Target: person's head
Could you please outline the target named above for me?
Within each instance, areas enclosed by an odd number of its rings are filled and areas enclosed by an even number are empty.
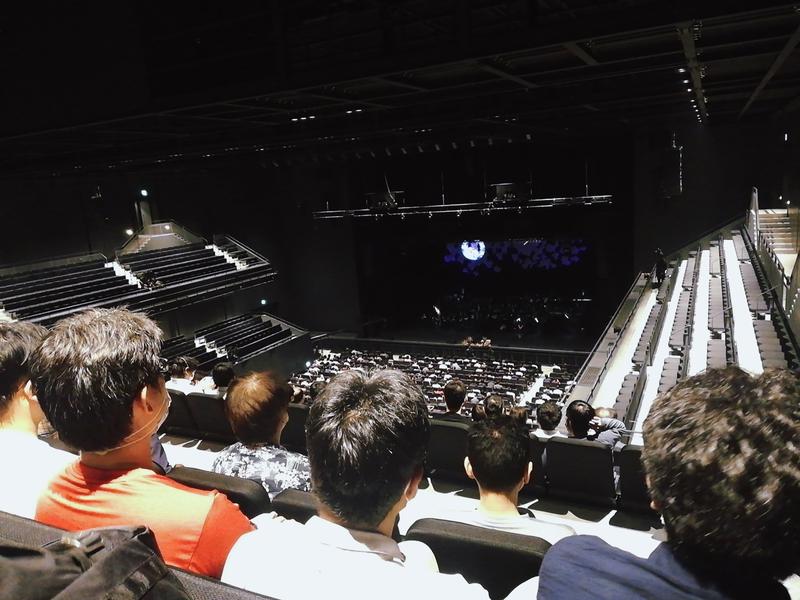
[[[515,423],[522,427],[527,426],[528,414],[528,410],[523,407],[513,407],[509,409],[508,416],[513,419]]]
[[[487,418],[494,418],[503,414],[505,405],[504,399],[499,394],[490,394],[485,401],[485,410]]]
[[[538,406],[536,410],[537,420],[540,429],[550,431],[555,430],[558,426],[562,417],[562,411],[556,402],[546,401]]]
[[[595,409],[595,416],[598,418],[609,418],[616,419],[618,418],[618,414],[616,410],[612,408],[604,407],[599,408]]]
[[[760,376],[751,376],[735,366],[723,369],[711,370],[683,381],[656,400],[644,424],[643,462],[653,506],[663,515],[669,543],[678,556],[717,572],[744,573],[783,578],[800,568],[800,463],[800,381],[797,375],[785,370],[767,370]]]
[[[30,357],[31,383],[45,414],[64,442],[80,450],[89,452],[110,450],[149,438],[166,416],[169,404],[159,357],[162,333],[158,326],[145,315],[121,309],[91,309],[59,321]]]
[[[475,422],[483,421],[486,417],[486,411],[484,406],[480,404],[474,404],[472,408],[471,415],[472,420]]]
[[[420,480],[429,434],[426,399],[421,389],[405,374],[392,370],[380,370],[367,375],[351,369],[333,377],[311,408],[306,424],[307,446],[314,492],[323,506],[335,517],[349,526],[364,529],[374,529],[392,513],[401,509],[415,494]]]
[[[214,366],[212,372],[212,378],[214,383],[217,388],[227,388],[233,380],[235,376],[235,374],[232,363],[226,362],[221,362]]]
[[[169,371],[171,379],[182,379],[187,377],[188,365],[186,357],[179,356],[175,358],[170,362],[169,367]]]
[[[590,428],[591,421],[595,416],[595,411],[586,401],[576,400],[567,405],[566,416],[566,427],[571,437],[580,438],[585,438]]]
[[[225,411],[233,431],[239,441],[246,445],[253,445],[263,443],[279,443],[280,435],[288,420],[288,406],[292,398],[293,388],[284,380],[271,372],[256,372],[234,380],[228,389],[225,404]]]
[[[465,461],[465,469],[468,476],[476,480],[482,493],[489,492],[508,494],[516,494],[528,482],[532,468],[532,464],[529,459],[529,438],[524,429],[510,416],[500,416],[493,419],[485,420],[472,425],[468,436],[467,457]]]
[[[28,360],[47,332],[45,328],[35,324],[26,322],[0,322],[0,426],[20,416],[18,409],[22,409],[25,419],[29,421],[31,428],[35,428],[43,417],[39,404],[27,385],[30,378]]]
[[[454,379],[445,384],[443,392],[445,402],[449,412],[455,412],[459,411],[466,397],[466,387],[459,379]]]
[[[196,383],[209,376],[210,374],[206,371],[197,368],[193,371],[192,382]]]
[[[315,401],[326,387],[326,382],[322,381],[314,381],[309,387],[309,395],[311,402]]]

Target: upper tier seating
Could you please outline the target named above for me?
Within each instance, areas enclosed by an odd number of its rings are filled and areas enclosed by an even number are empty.
[[[228,294],[236,290],[263,284],[274,278],[275,273],[270,264],[230,239],[221,237],[221,244],[237,256],[214,245],[193,244],[172,248],[121,255],[117,263],[104,259],[94,259],[83,263],[35,269],[0,278],[0,308],[12,318],[29,320],[47,325],[84,308],[121,306],[154,314],[165,312],[191,304]]]

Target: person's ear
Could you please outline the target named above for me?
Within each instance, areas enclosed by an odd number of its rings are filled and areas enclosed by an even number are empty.
[[[145,385],[140,392],[139,396],[137,397],[136,402],[142,410],[143,410],[148,414],[160,409],[160,404],[155,396],[159,395],[157,390],[148,385]]]
[[[529,461],[527,465],[523,479],[523,486],[528,484],[530,480],[533,468],[533,463]]]
[[[425,472],[421,466],[415,473],[412,478],[407,485],[404,494],[406,501],[407,502],[413,499],[416,495],[423,476]]]
[[[31,418],[35,425],[38,425],[45,417],[37,397],[34,392],[32,387],[32,383],[29,379],[23,387],[22,391],[23,397],[28,403],[28,408]]]
[[[656,500],[652,498],[652,494],[650,494],[651,499],[650,504],[650,508],[659,513],[661,512],[662,505]],[[650,479],[648,475],[645,475],[645,480],[647,489],[649,493],[651,487],[650,483]]]
[[[464,467],[466,474],[470,479],[475,480],[475,478],[472,466],[468,457],[464,457]]]

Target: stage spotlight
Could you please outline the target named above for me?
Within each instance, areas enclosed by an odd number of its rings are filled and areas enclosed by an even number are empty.
[[[147,197],[148,195],[148,190],[146,189],[141,189],[140,191],[140,195],[143,197]]]
[[[132,229],[128,228],[129,229],[125,229],[124,233],[128,236],[132,236],[134,233],[134,231]]]

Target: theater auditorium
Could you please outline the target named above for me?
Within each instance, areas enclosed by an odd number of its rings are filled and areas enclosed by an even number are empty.
[[[167,3],[120,2],[9,3],[0,7],[0,215],[0,599],[284,600],[401,598],[726,600],[800,597],[800,9],[783,1],[529,0],[365,0]]]

